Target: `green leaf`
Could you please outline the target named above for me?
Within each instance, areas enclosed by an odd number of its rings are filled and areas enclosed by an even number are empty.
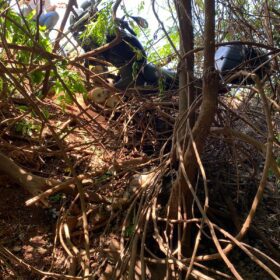
[[[32,73],[31,72],[30,78],[31,76],[31,81],[36,84],[37,84],[41,83],[44,77],[44,75],[42,71],[36,71]]]

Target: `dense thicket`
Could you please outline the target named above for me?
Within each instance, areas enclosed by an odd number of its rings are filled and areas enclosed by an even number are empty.
[[[141,2],[137,11],[141,14],[149,4],[158,25],[157,31],[133,27],[147,51],[147,61],[174,69],[178,72],[179,88],[168,90],[160,85],[157,89],[132,87],[122,91],[117,90],[106,78],[116,71],[108,61],[102,61],[100,54],[111,47],[110,43],[103,45],[105,39],[104,26],[114,28],[117,13],[131,14],[130,9],[119,1],[101,1],[102,9],[98,20],[89,24],[83,38],[90,36],[101,45],[98,49],[83,53],[75,41],[65,34],[64,26],[75,4],[75,0],[70,0],[56,40],[51,42],[47,33],[32,17],[25,18],[13,11],[5,1],[0,2],[0,186],[4,193],[12,192],[16,206],[7,208],[7,199],[0,198],[0,244],[0,275],[7,279],[280,279],[279,229],[280,133],[279,54],[280,50],[279,23],[280,7],[278,1],[267,0],[257,1],[233,0],[221,1],[207,0],[185,1],[181,0]],[[260,79],[255,69],[242,68],[231,76],[222,76],[215,69],[215,51],[219,45],[240,43],[260,50],[268,59],[267,74]],[[27,216],[41,208],[47,209],[39,221],[52,227],[31,232]],[[84,58],[90,58],[102,64],[103,68],[84,66]],[[75,46],[68,56],[60,50],[66,37],[67,47]],[[17,206],[22,214],[22,221],[15,219]],[[35,238],[43,240],[37,244],[29,242]],[[25,198],[16,197],[18,188]],[[114,106],[107,106],[112,97]],[[98,96],[102,102],[93,103]]]

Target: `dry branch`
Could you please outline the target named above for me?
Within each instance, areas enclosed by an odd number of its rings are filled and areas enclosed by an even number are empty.
[[[218,128],[213,127],[212,129],[211,127],[211,133],[220,135],[221,134],[228,137],[233,137],[240,140],[245,142],[253,146],[254,147],[265,156],[266,154],[266,145],[260,142],[254,138],[239,131],[237,131],[228,127]],[[272,156],[270,164],[270,166],[276,176],[280,179],[280,168],[276,161],[274,157]]]
[[[13,160],[6,156],[2,153],[0,153],[0,172],[5,174],[6,175],[7,175],[15,182],[19,185],[25,188],[25,190],[32,194],[32,195],[36,195],[50,187],[52,187],[58,184],[58,182],[54,180],[41,177],[34,175],[33,174],[28,172],[16,164]],[[46,206],[46,202],[44,200],[40,199],[45,204]]]

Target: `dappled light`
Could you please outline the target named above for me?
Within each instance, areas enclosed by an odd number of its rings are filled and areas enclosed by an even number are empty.
[[[280,7],[275,1],[180,1],[135,1],[137,2],[102,0],[47,2],[14,0],[0,3],[0,202],[0,278],[4,280],[13,279],[81,279],[122,280],[207,279],[280,279],[279,199],[280,183],[280,124],[279,63],[280,43],[278,34]]]

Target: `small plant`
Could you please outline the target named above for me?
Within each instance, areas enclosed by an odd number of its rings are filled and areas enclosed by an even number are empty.
[[[41,125],[37,124],[36,124],[30,120],[30,121],[23,119],[15,124],[15,132],[24,136],[34,136],[34,134],[38,134],[41,128]]]
[[[52,74],[55,81],[53,87],[52,87],[54,90],[57,97],[57,101],[60,105],[65,106],[66,104],[70,104],[73,103],[73,98],[72,94],[79,93],[86,94],[86,90],[83,81],[81,77],[78,73],[71,70],[68,70],[63,64],[57,66],[57,70],[56,72]]]
[[[62,194],[56,194],[49,197],[49,199],[50,201],[55,203],[60,201],[62,198]]]
[[[132,225],[128,225],[125,230],[125,236],[128,237],[132,237],[133,234],[135,230],[135,225],[131,224]]]

